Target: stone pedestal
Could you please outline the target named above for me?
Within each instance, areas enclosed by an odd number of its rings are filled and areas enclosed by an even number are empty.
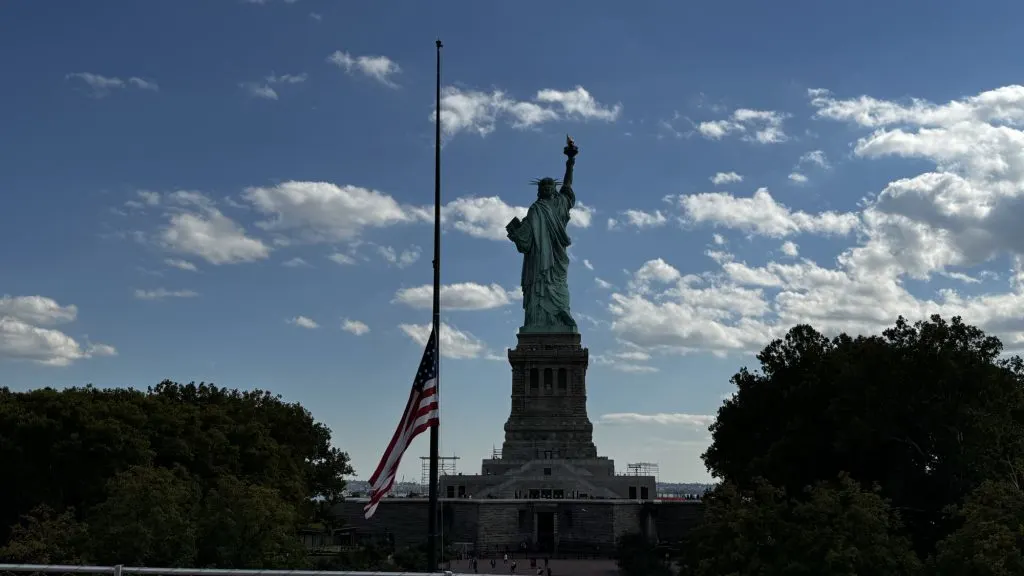
[[[581,346],[581,335],[576,333],[534,334],[518,334],[518,345],[507,352],[512,371],[511,413],[505,425],[505,438],[502,450],[502,459],[520,461],[547,459],[596,459],[597,453],[592,434],[593,426],[588,417],[586,402],[586,372],[589,360],[589,351]]]

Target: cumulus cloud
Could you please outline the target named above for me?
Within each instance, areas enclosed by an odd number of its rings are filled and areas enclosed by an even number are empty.
[[[386,262],[399,268],[404,268],[418,261],[422,253],[421,247],[413,246],[400,252],[389,246],[377,246],[377,252]]]
[[[192,263],[188,261],[181,259],[177,259],[169,258],[164,260],[165,264],[171,267],[187,271],[197,271],[197,267]]]
[[[736,110],[726,119],[702,122],[698,124],[697,130],[703,137],[713,140],[719,140],[730,135],[740,135],[743,140],[765,144],[786,142],[789,138],[783,129],[783,124],[788,115],[779,112],[747,109],[742,108]]]
[[[15,296],[5,295],[0,298],[0,360],[23,360],[50,366],[66,366],[78,360],[102,356],[113,356],[118,353],[114,347],[106,344],[80,343],[69,335],[53,327],[60,324],[67,324],[75,321],[78,313],[77,307],[73,305],[62,306],[53,299],[37,295],[29,296]]]
[[[357,320],[347,319],[343,319],[341,326],[342,330],[343,330],[357,336],[361,336],[371,331],[367,324]]]
[[[303,242],[334,242],[355,240],[364,230],[427,220],[433,217],[421,209],[401,205],[391,196],[380,191],[349,185],[340,186],[325,182],[287,181],[275,186],[246,188],[242,198],[266,218],[256,223],[258,227],[268,232],[281,234],[292,240]]]
[[[530,101],[514,99],[501,90],[486,92],[449,86],[442,91],[441,112],[442,129],[448,138],[460,132],[473,132],[483,137],[494,131],[499,122],[504,122],[518,129],[526,129],[557,120],[593,120],[611,122],[618,118],[622,109],[620,104],[609,106],[600,104],[582,85],[566,91],[547,89],[539,90]],[[429,118],[432,122],[436,119],[432,113]]]
[[[282,262],[282,265],[290,268],[309,267],[310,265],[307,261],[300,257],[294,257],[286,261]]]
[[[198,293],[192,290],[168,290],[164,288],[158,288],[149,290],[139,289],[135,289],[134,294],[135,298],[142,300],[161,300],[169,298],[190,298],[197,297]]]
[[[484,285],[470,282],[441,285],[441,307],[446,310],[484,310],[502,307],[521,297],[520,289],[506,290],[498,284]],[[431,285],[424,285],[419,287],[401,289],[396,292],[393,302],[420,309],[431,309],[433,301],[433,289]]]
[[[319,328],[319,325],[313,320],[305,316],[300,315],[287,320],[287,323],[291,324],[295,326],[307,329],[314,329]]]
[[[376,55],[365,55],[353,56],[347,52],[339,50],[326,57],[329,63],[343,69],[348,73],[358,73],[373,79],[389,87],[398,87],[393,78],[401,72],[401,67],[386,56]]]
[[[792,210],[774,200],[767,188],[760,188],[749,198],[735,197],[729,193],[714,192],[672,197],[682,209],[684,220],[692,224],[708,224],[771,237],[781,237],[803,233],[834,235],[846,235],[855,230],[860,222],[857,214],[828,211],[815,214]]]
[[[484,343],[471,334],[450,326],[442,322],[440,329],[440,344],[442,356],[453,359],[468,359],[481,357],[487,353],[487,348]],[[398,327],[408,336],[421,347],[426,346],[431,330],[430,323],[421,325],[411,324],[402,324]]]
[[[657,367],[646,364],[651,358],[650,354],[641,350],[626,350],[628,351],[614,352],[598,355],[591,356],[592,363],[596,366],[608,366],[615,370],[628,373],[655,373],[659,371]]]
[[[77,72],[68,74],[64,78],[82,83],[88,90],[91,95],[98,98],[109,95],[112,91],[132,88],[145,91],[158,91],[159,87],[154,81],[136,77],[130,77],[126,79],[115,77],[109,77],[89,72]]]
[[[870,131],[854,142],[854,156],[866,160],[888,156],[924,160],[935,166],[933,170],[893,181],[868,202],[863,214],[868,242],[845,256],[849,265],[863,269],[902,271],[921,280],[935,273],[946,273],[950,267],[975,267],[992,260],[1001,254],[1011,257],[1018,274],[1024,247],[1024,168],[1024,125],[1024,86],[1011,85],[940,105],[920,99],[888,101],[866,96],[842,99],[823,89],[809,90],[810,101],[819,119],[843,122]]]
[[[709,179],[715,186],[719,185],[733,183],[738,183],[743,181],[743,177],[739,174],[735,172],[718,172]]]
[[[179,254],[198,257],[214,265],[230,264],[253,261],[267,258],[271,250],[261,240],[248,236],[242,226],[223,214],[211,199],[198,192],[190,191],[178,191],[167,195],[168,224],[160,230],[157,240],[166,249]]]
[[[659,227],[664,225],[668,222],[668,218],[659,210],[651,212],[639,210],[631,209],[623,212],[620,218],[615,220],[615,224],[610,225],[609,229],[617,229],[619,224],[623,223],[629,226],[642,229]]]

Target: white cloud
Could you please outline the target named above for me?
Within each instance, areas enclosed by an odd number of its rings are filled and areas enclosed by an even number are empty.
[[[934,170],[892,182],[867,204],[863,213],[868,241],[845,256],[846,263],[853,268],[893,274],[903,272],[920,280],[934,273],[947,273],[948,267],[976,267],[1004,254],[1019,264],[1024,250],[1024,229],[1019,224],[1024,218],[1024,158],[1019,151],[1024,147],[1024,86],[1015,85],[1002,87],[942,105],[918,99],[901,102],[880,100],[867,96],[843,100],[822,89],[808,92],[819,118],[844,122],[874,131],[858,139],[854,146],[854,155],[865,160],[889,156],[919,159],[933,163]]]
[[[66,366],[77,360],[101,356],[114,356],[118,351],[112,346],[104,344],[82,344],[63,332],[48,326],[73,322],[77,317],[77,308],[73,305],[62,306],[53,299],[41,296],[15,296],[5,295],[0,298],[0,360],[25,360],[49,366]]]
[[[341,326],[341,329],[357,336],[361,336],[371,331],[367,324],[357,320],[343,319]]]
[[[486,345],[470,333],[461,331],[442,322],[440,329],[440,340],[441,356],[456,359],[465,359],[476,358],[486,354],[487,350]],[[431,324],[416,325],[412,324],[402,324],[398,327],[421,346],[426,346],[431,329]]]
[[[393,79],[397,75],[401,73],[401,67],[386,56],[353,56],[346,52],[338,50],[328,56],[327,61],[349,73],[358,72],[390,87],[397,87]]]
[[[787,241],[782,244],[780,249],[782,253],[786,256],[791,257],[797,257],[799,253],[798,245],[791,241]]]
[[[680,196],[676,199],[683,210],[685,220],[694,224],[707,223],[766,236],[779,237],[802,233],[841,235],[849,234],[857,228],[859,221],[857,214],[827,211],[815,214],[792,210],[774,200],[766,188],[759,188],[751,198],[738,198],[726,193],[705,193]]]
[[[518,129],[525,129],[556,120],[584,120],[615,121],[621,112],[621,105],[608,106],[598,103],[590,93],[581,86],[565,91],[546,89],[538,91],[532,101],[517,101],[498,89],[489,93],[449,86],[443,89],[441,105],[441,118],[442,128],[446,136],[450,137],[460,132],[469,131],[484,136],[494,131],[498,122],[503,121]],[[432,123],[436,119],[432,113],[429,118]]]
[[[16,297],[5,295],[0,298],[0,316],[10,317],[33,324],[44,326],[73,322],[77,317],[77,307],[73,305],[61,306],[53,299],[41,296],[24,296]]]
[[[378,246],[377,249],[379,255],[387,262],[399,268],[404,268],[418,261],[423,251],[417,246],[413,246],[399,253],[393,248],[389,246]]]
[[[701,122],[697,127],[698,132],[707,139],[718,140],[730,134],[739,134],[743,140],[765,144],[786,142],[790,137],[784,132],[783,124],[788,115],[779,112],[744,109],[736,109],[729,118],[720,120]]]
[[[497,284],[485,285],[470,282],[445,285],[441,285],[441,305],[444,310],[484,310],[502,307],[521,297],[518,290],[506,290]],[[420,309],[432,309],[433,297],[433,289],[430,284],[417,287],[401,289],[396,292],[393,302],[403,304]]]
[[[805,183],[809,180],[807,176],[801,173],[797,172],[793,172],[788,175],[788,179],[794,182],[799,183]]]
[[[209,198],[198,192],[178,191],[167,196],[176,206],[168,209],[169,223],[159,233],[158,240],[168,250],[181,254],[199,257],[214,265],[248,262],[268,258],[271,249],[260,240],[247,236],[243,228],[220,211]]]
[[[594,269],[593,265],[592,264],[588,259],[584,259],[583,261],[583,265],[589,270],[593,271]]]
[[[165,264],[171,267],[187,271],[197,271],[197,267],[190,262],[185,260],[169,258],[164,260]]]
[[[256,225],[269,232],[281,233],[294,240],[304,242],[333,242],[354,240],[365,230],[424,220],[428,218],[423,210],[400,205],[390,195],[374,190],[349,185],[341,186],[324,182],[288,181],[272,187],[248,187],[242,197],[260,213],[267,217]]]
[[[301,267],[308,267],[311,265],[302,258],[300,257],[294,257],[282,263],[283,266],[294,268]]]
[[[279,96],[276,90],[269,86],[256,83],[243,83],[238,86],[244,89],[252,97],[260,99],[273,100],[278,100]]]
[[[142,203],[149,206],[158,206],[161,202],[161,195],[157,192],[145,190],[138,190],[136,193]]]
[[[108,77],[88,72],[69,73],[64,78],[80,81],[86,85],[94,97],[102,97],[107,95],[114,90],[129,88],[134,88],[147,91],[158,91],[159,87],[155,82],[137,77],[130,77],[126,79],[115,77]]]
[[[606,424],[653,424],[688,427],[702,429],[707,429],[717,418],[713,415],[678,413],[656,413],[652,414],[630,413],[611,413],[600,415],[598,422]]]
[[[313,320],[307,317],[300,315],[287,320],[287,323],[291,324],[295,326],[307,329],[316,329],[320,326]]]
[[[497,196],[489,197],[463,197],[452,201],[442,207],[442,223],[474,237],[507,242],[506,224],[515,217],[525,218],[529,207],[522,206],[510,206]],[[570,212],[569,226],[585,228],[590,227],[594,210],[578,202]]]
[[[157,288],[149,290],[137,289],[134,292],[135,298],[142,300],[161,300],[169,298],[190,298],[199,296],[197,292],[190,290],[169,290],[162,288]]]
[[[830,165],[825,154],[822,150],[812,150],[802,155],[798,161],[798,165],[806,165],[810,164],[818,166],[820,168],[826,169],[830,168]]]
[[[712,235],[712,239],[715,245],[724,245],[726,242],[725,238],[720,234],[716,233]]]
[[[649,212],[631,209],[622,212],[623,220],[627,224],[641,229],[659,227],[665,225],[668,221],[667,217],[660,211]]]
[[[300,74],[290,74],[276,75],[272,74],[266,77],[265,76],[265,81],[270,84],[296,84],[303,83],[308,79],[308,75],[305,72]]]
[[[611,289],[615,287],[611,283],[604,280],[598,277],[594,277],[595,283],[599,288],[606,289]]]
[[[743,181],[743,177],[739,174],[735,172],[719,172],[710,178],[710,180],[715,186],[719,185],[733,183],[738,183]]]
[[[643,364],[651,359],[651,355],[640,350],[626,350],[628,351],[618,352],[592,356],[591,358],[594,365],[607,366],[615,370],[628,373],[655,373],[659,371],[657,367]]]
[[[354,257],[350,255],[338,252],[329,255],[328,259],[340,265],[353,265],[357,263]]]
[[[306,73],[294,75],[292,74],[276,75],[272,74],[265,77],[262,82],[243,82],[239,86],[247,91],[251,97],[270,100],[278,100],[280,94],[271,85],[292,85],[305,82],[308,77]]]

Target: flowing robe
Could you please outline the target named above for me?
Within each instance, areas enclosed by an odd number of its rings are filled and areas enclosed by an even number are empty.
[[[567,279],[569,261],[567,250],[571,243],[566,228],[576,199],[570,183],[566,181],[557,192],[546,198],[539,198],[531,205],[525,218],[518,227],[508,231],[508,236],[515,244],[518,251],[524,255],[521,278],[525,322],[519,332],[576,333],[577,326],[570,313],[570,300]]]

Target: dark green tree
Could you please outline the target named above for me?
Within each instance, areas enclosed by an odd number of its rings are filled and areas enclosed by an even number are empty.
[[[704,498],[705,514],[702,522],[691,539],[692,547],[687,550],[685,561],[693,576],[750,575],[822,576],[855,576],[865,574],[880,576],[911,576],[919,573],[920,563],[902,532],[898,518],[877,494],[864,490],[845,475],[835,481],[818,483],[795,498],[788,497],[785,490],[773,487],[762,480],[754,480],[750,489],[741,490],[731,483],[722,484]]]
[[[23,516],[20,522],[11,527],[11,535],[6,545],[0,547],[0,562],[7,563],[51,564],[85,564],[90,559],[81,552],[88,543],[88,533],[86,527],[75,519],[74,509],[58,514],[46,505],[40,505]]]
[[[759,353],[760,373],[743,369],[732,378],[738,392],[719,409],[717,420],[711,427],[713,442],[702,458],[713,475],[745,490],[754,489],[758,477],[794,496],[820,481],[831,481],[844,471],[865,490],[877,485],[880,493],[900,515],[921,558],[931,553],[936,542],[954,529],[943,509],[958,504],[986,479],[1007,477],[1023,452],[1024,430],[1021,425],[1023,365],[1018,357],[1001,359],[1002,343],[955,317],[950,323],[936,316],[913,325],[902,319],[880,336],[852,338],[844,334],[830,340],[808,326],[798,326]]]
[[[91,509],[88,519],[90,535],[87,553],[91,560],[103,565],[121,564],[138,566],[147,565],[174,567],[195,565],[200,539],[197,524],[202,488],[181,470],[173,471],[165,468],[133,467],[108,481],[108,498]]]
[[[963,522],[957,530],[939,543],[936,554],[930,563],[935,576],[1012,576],[1024,574],[1024,496],[1019,485],[1009,481],[990,481],[984,483],[970,495],[956,516]]]
[[[347,454],[332,446],[330,431],[301,406],[264,391],[239,392],[206,384],[182,385],[166,381],[149,390],[78,388],[16,392],[0,388],[0,461],[5,464],[0,483],[0,542],[11,540],[7,548],[24,556],[55,537],[43,528],[73,521],[77,531],[89,531],[88,545],[77,544],[64,556],[121,563],[180,565],[193,562],[215,567],[297,567],[304,564],[296,528],[327,514],[343,492],[345,476],[352,473]]]

